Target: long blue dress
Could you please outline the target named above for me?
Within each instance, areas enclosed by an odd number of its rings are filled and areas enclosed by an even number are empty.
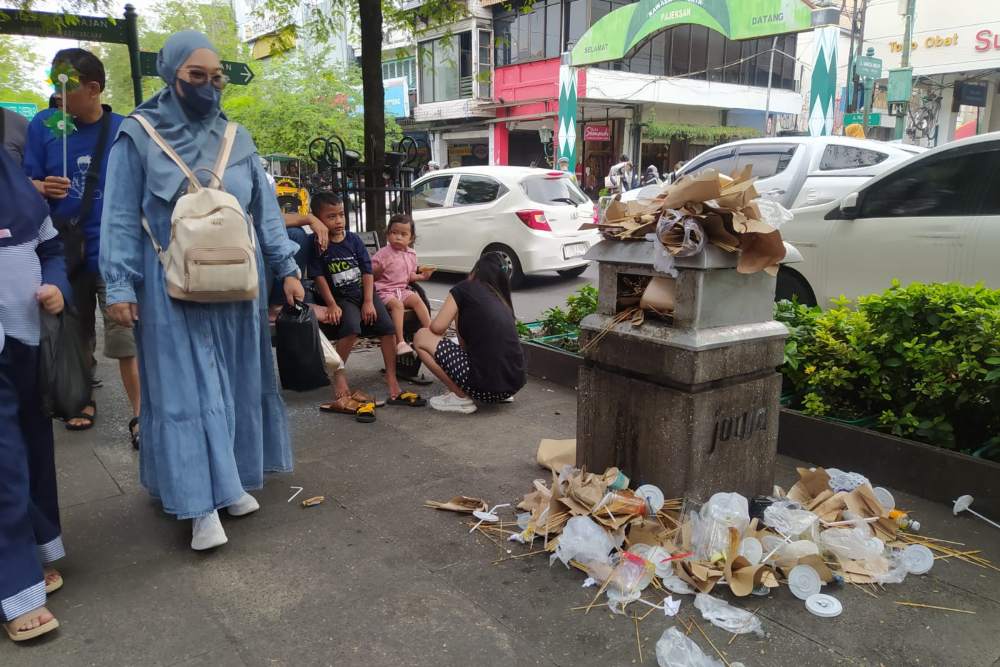
[[[168,247],[172,206],[146,188],[144,162],[130,136],[121,133],[110,154],[103,210],[100,265],[107,288],[107,303],[134,302],[140,307],[136,331],[142,393],[140,471],[141,483],[162,502],[164,510],[180,519],[197,517],[234,503],[245,491],[262,488],[264,472],[291,471],[293,463],[285,409],[276,384],[267,323],[265,265],[278,277],[297,274],[293,256],[298,248],[286,235],[280,210],[256,154],[228,166],[224,178],[225,187],[252,217],[256,238],[260,293],[255,301],[208,304],[178,301],[168,296],[162,267],[139,218],[144,215],[161,246]]]

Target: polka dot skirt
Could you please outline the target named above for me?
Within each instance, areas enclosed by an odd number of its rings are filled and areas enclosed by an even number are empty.
[[[469,385],[470,366],[467,352],[459,345],[448,339],[442,339],[437,346],[434,359],[450,378],[468,395],[475,401],[483,403],[498,403],[510,398],[511,393],[482,391]]]

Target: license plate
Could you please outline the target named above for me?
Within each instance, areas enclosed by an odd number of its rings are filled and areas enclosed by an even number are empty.
[[[564,246],[563,249],[564,259],[569,260],[585,255],[588,249],[588,245],[585,243],[575,243]]]

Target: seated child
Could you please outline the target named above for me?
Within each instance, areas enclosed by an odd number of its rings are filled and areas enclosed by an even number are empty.
[[[336,351],[345,365],[358,337],[379,337],[386,371],[385,375],[389,395],[388,404],[421,407],[427,402],[414,392],[401,392],[396,375],[396,359],[393,324],[382,302],[374,293],[374,281],[369,255],[360,236],[347,230],[344,204],[335,193],[323,192],[313,196],[311,203],[312,211],[329,229],[328,245],[325,251],[315,253],[309,272],[315,277],[317,292],[325,307],[317,309],[317,318],[335,327]],[[327,411],[357,414],[351,402],[352,396],[337,396],[335,402],[320,407]],[[353,397],[355,403],[369,397]],[[345,384],[335,383],[335,392]]]
[[[430,325],[430,313],[420,296],[408,288],[411,282],[429,279],[434,269],[418,271],[417,258],[412,246],[416,239],[414,222],[410,216],[403,214],[391,216],[388,223],[387,236],[388,245],[376,252],[371,258],[375,279],[376,293],[384,303],[390,314],[395,328],[397,355],[407,355],[415,352],[404,340],[404,316],[406,307],[412,309],[418,318],[423,329]]]

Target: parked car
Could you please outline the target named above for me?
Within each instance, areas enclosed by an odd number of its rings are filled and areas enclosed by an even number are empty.
[[[417,233],[415,249],[422,264],[431,265],[442,271],[468,272],[482,254],[491,250],[501,253],[509,269],[512,287],[520,286],[525,274],[555,271],[566,277],[580,276],[589,264],[582,256],[600,239],[595,230],[579,231],[581,224],[594,218],[594,206],[568,173],[543,169],[505,166],[479,166],[439,170],[421,177],[413,184],[412,207]]]
[[[957,282],[969,284],[980,282],[992,288],[1000,288],[1000,189],[995,186],[1000,167],[1000,131],[942,145],[895,166],[837,201],[792,210],[795,219],[782,228],[782,236],[800,251],[804,262],[781,267],[778,278],[778,298],[796,296],[800,302],[825,306],[841,294],[851,297],[884,291],[895,278],[905,285],[912,282]]]
[[[674,179],[712,167],[725,175],[741,170],[748,164],[752,165],[752,175],[757,179],[755,187],[762,196],[771,198],[788,208],[820,204],[833,201],[858,188],[871,178],[925,150],[920,147],[835,136],[820,137],[785,137],[752,139],[728,143],[711,149],[690,160],[672,175]]]

